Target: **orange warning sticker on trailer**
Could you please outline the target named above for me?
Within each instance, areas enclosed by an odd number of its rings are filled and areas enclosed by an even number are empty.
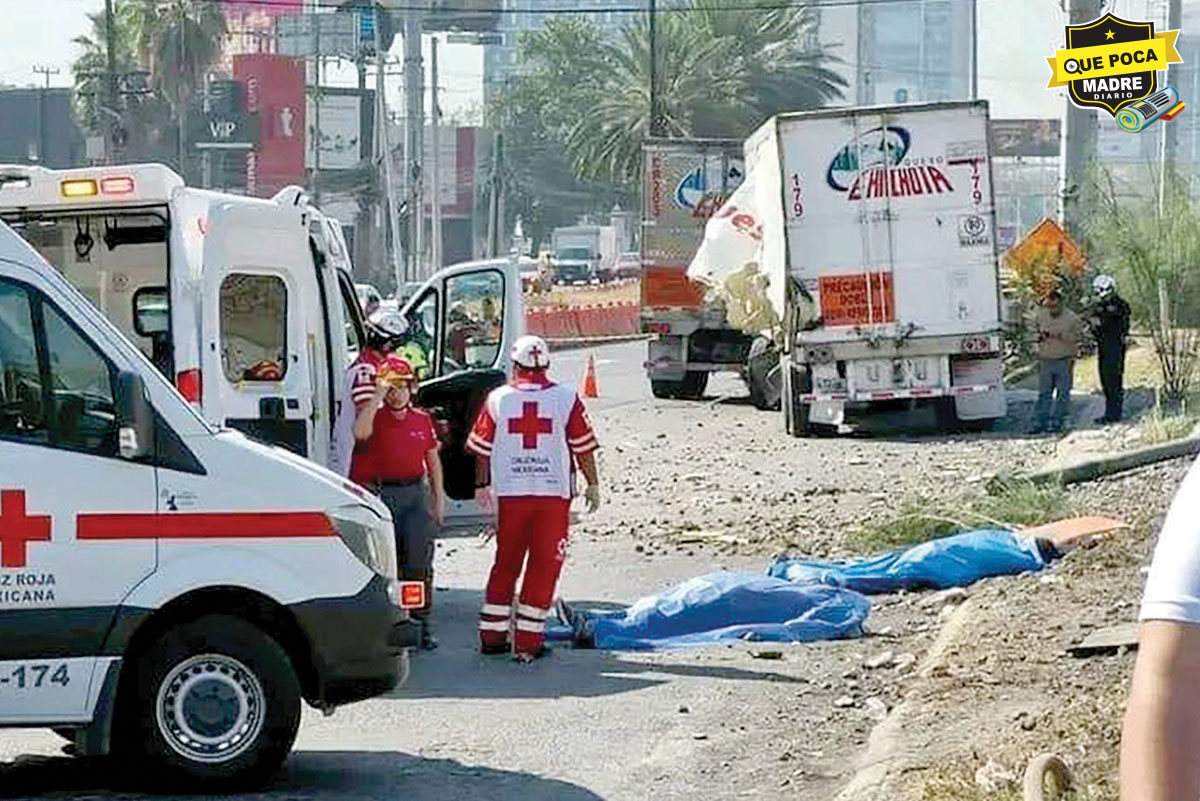
[[[820,276],[818,287],[821,319],[825,327],[850,326],[895,322],[896,316],[893,275],[890,271],[858,274]]]

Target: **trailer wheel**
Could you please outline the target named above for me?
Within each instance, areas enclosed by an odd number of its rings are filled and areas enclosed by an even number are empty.
[[[223,788],[251,786],[267,778],[283,763],[295,739],[300,719],[300,686],[287,654],[275,640],[241,618],[224,615],[209,615],[170,630],[136,659],[128,686],[134,690],[124,702],[132,728],[130,745],[155,767],[160,777],[172,785]]]
[[[787,433],[794,437],[806,437],[814,434],[813,426],[809,421],[809,407],[799,399],[802,395],[811,392],[812,380],[810,371],[807,366],[797,367],[793,365],[783,367],[787,372],[790,386],[785,394],[786,398],[785,415],[785,426]]]
[[[752,342],[747,360],[747,383],[752,404],[759,410],[776,411],[781,408],[782,384],[782,374],[778,352],[771,340],[759,337]]]
[[[708,383],[709,373],[700,371],[688,371],[680,386],[678,397],[682,399],[691,400],[699,400],[703,398]]]

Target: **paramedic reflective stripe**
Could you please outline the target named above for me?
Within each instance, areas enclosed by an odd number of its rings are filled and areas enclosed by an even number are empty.
[[[498,616],[506,618],[511,617],[512,610],[511,606],[507,606],[496,604],[484,603],[480,614],[488,616]]]
[[[270,538],[328,537],[337,535],[337,531],[327,516],[317,512],[167,513],[129,514],[125,513],[79,514],[77,518],[77,538],[81,540]]]
[[[498,621],[480,620],[479,625],[479,629],[483,631],[499,631],[504,632],[508,631],[510,624],[508,620]]]
[[[534,633],[544,633],[545,629],[545,622],[534,622],[523,619],[518,619],[516,622],[516,628],[518,631],[522,631]]]
[[[805,394],[800,396],[801,402],[860,401],[903,399],[915,399],[931,397],[970,395],[1000,389],[1000,384],[987,384],[985,385],[968,385],[945,388],[935,387],[889,390],[867,391],[851,393]]]
[[[490,456],[492,452],[492,445],[477,434],[473,432],[468,436],[468,444],[472,450],[481,455]]]
[[[538,608],[523,604],[517,605],[517,614],[524,617],[534,620],[545,620],[548,616],[550,610]]]

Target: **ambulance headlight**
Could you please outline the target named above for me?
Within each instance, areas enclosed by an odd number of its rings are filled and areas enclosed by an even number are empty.
[[[390,521],[382,518],[368,507],[359,505],[339,507],[326,513],[340,537],[355,556],[365,565],[377,574],[393,580],[397,578],[397,569],[394,536]]]

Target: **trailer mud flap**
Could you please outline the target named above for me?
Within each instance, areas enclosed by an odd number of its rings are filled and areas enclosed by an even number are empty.
[[[685,377],[686,367],[684,360],[685,338],[677,336],[661,336],[650,341],[648,349],[648,359],[645,366],[650,377],[662,380],[681,380]]]
[[[986,391],[967,394],[955,394],[955,413],[960,420],[975,420],[999,418],[1004,417],[1007,412],[1007,403],[1003,382],[1003,359],[998,356],[992,358],[951,358],[952,382],[954,386],[968,386],[991,385],[993,388]]]

